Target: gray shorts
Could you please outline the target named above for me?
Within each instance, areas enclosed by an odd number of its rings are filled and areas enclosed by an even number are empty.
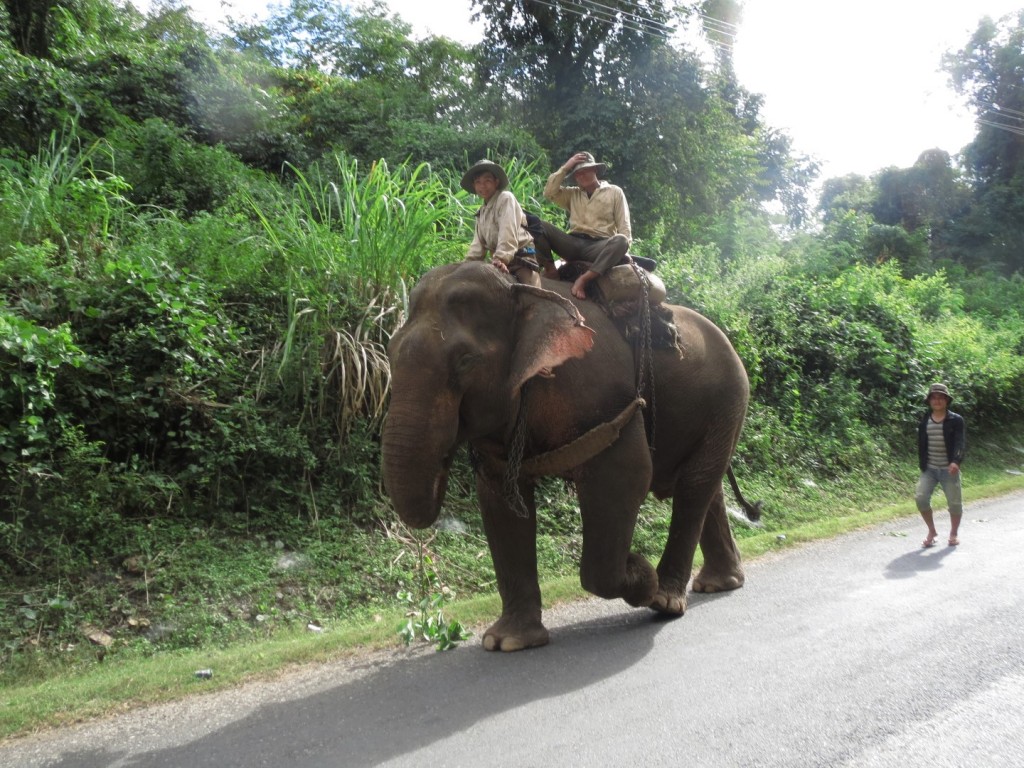
[[[920,476],[915,493],[915,500],[919,512],[926,512],[931,510],[931,498],[937,485],[941,485],[946,499],[950,515],[959,517],[963,512],[961,482],[961,473],[951,474],[948,469],[940,469],[928,467]]]

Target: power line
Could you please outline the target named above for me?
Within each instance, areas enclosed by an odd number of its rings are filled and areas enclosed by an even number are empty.
[[[739,31],[739,25],[722,20],[698,11],[695,15],[702,20],[705,28],[709,28],[718,33],[735,38]],[[632,8],[642,12],[639,14],[633,14],[647,19],[655,24],[661,24],[648,17],[643,17],[642,10],[640,7],[638,0],[623,0],[622,5],[627,8]],[[676,14],[681,14],[682,12],[691,10],[678,5],[674,5],[669,10]]]
[[[706,28],[710,27],[715,32],[731,37],[735,38],[738,33],[738,29],[736,25],[715,18],[702,13],[698,14]]]
[[[662,39],[666,38],[665,34],[654,33],[645,28],[633,25],[614,15],[602,14],[599,10],[586,6],[582,1],[573,3],[569,3],[585,10],[579,10],[569,7],[564,3],[559,5],[543,0],[531,0],[535,3],[549,7],[557,11],[561,11],[577,15],[585,19],[591,17],[595,20],[611,26],[620,25],[625,29],[644,35],[653,36]]]
[[[979,118],[975,121],[980,124],[990,126],[998,129],[1005,130],[1016,135],[1024,136],[1024,126],[1011,126],[1004,124]]]
[[[609,6],[595,0],[564,0],[560,3],[547,0],[531,0],[536,3],[556,10],[579,16],[585,19],[589,18],[612,27],[617,25],[642,35],[664,39],[677,32],[677,28],[643,14],[638,2],[623,2],[620,8]],[[729,37],[735,37],[739,26],[701,13],[696,14],[703,22],[705,30]],[[708,39],[712,46],[732,53],[732,43]],[[676,12],[681,10],[680,6],[673,6],[672,10]]]
[[[667,33],[671,33],[675,31],[674,27],[670,27],[664,23],[653,18],[642,14],[616,9],[593,0],[576,0],[585,5],[589,5],[602,8],[613,14],[620,12],[637,22],[651,27]],[[639,6],[635,3],[624,2],[623,5],[626,8],[632,7],[640,10]]]
[[[992,102],[988,102],[989,107],[988,111],[993,112],[1001,116],[1011,119],[1024,121],[1024,112],[1001,106]]]
[[[643,14],[618,9],[605,5],[594,0],[567,0],[572,4],[586,8],[588,12],[593,14],[612,25],[621,24],[625,27],[643,34],[661,39],[667,39],[675,32],[675,28]],[[630,7],[630,3],[624,3],[626,7]],[[639,9],[634,3],[632,7]]]

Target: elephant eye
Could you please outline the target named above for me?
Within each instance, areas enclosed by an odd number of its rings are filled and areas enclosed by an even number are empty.
[[[483,355],[476,353],[466,353],[459,357],[456,366],[456,374],[461,376],[469,372],[479,364],[483,360]]]
[[[477,352],[464,352],[464,353],[453,356],[449,377],[449,386],[453,389],[458,391],[463,389],[467,386],[468,381],[479,368],[484,356]]]

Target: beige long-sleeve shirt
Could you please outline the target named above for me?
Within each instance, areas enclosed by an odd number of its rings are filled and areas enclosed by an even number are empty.
[[[600,181],[597,189],[589,196],[582,188],[575,186],[561,186],[567,174],[560,168],[548,177],[543,193],[548,199],[569,212],[569,232],[576,232],[600,238],[606,238],[616,234],[621,234],[632,241],[630,214],[625,195],[622,189],[605,181]]]
[[[510,191],[505,190],[496,194],[477,211],[474,237],[466,256],[466,260],[484,260],[489,253],[508,265],[520,249],[535,246],[532,237],[525,228],[526,222],[525,215],[518,201]]]

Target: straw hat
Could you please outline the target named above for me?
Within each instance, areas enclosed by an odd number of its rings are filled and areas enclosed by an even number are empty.
[[[470,193],[475,193],[474,184],[476,177],[485,172],[490,173],[498,180],[498,191],[502,191],[508,187],[509,181],[506,173],[501,166],[487,159],[482,159],[473,165],[463,176],[461,182],[461,187]]]
[[[593,168],[599,177],[603,175],[607,169],[607,165],[603,163],[598,163],[593,154],[585,151],[586,159],[575,165],[566,176],[566,180],[574,178],[575,173],[582,170]]]

